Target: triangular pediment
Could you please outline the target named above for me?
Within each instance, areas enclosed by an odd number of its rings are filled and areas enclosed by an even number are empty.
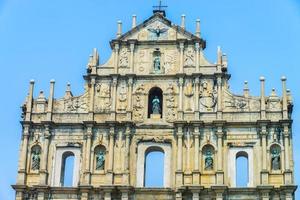
[[[172,22],[162,15],[158,13],[156,13],[142,23],[137,26],[124,34],[117,38],[117,40],[125,41],[129,40],[148,41],[162,41],[183,39],[188,40],[201,40],[200,38],[193,34],[187,31],[181,27],[177,25],[172,24]]]

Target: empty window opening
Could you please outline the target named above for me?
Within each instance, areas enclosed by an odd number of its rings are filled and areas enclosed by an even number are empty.
[[[249,171],[248,154],[245,152],[238,152],[236,156],[236,186],[239,187],[247,187],[249,182]]]
[[[144,186],[147,187],[164,187],[164,158],[165,156],[163,150],[159,148],[154,148],[156,149],[150,149],[145,155],[145,169]]]
[[[74,172],[74,163],[75,157],[73,153],[71,152],[65,152],[62,157],[62,161],[61,178],[60,180],[61,186],[66,187],[71,187],[73,186]]]
[[[163,117],[162,116],[163,103],[163,99],[162,90],[156,86],[149,91],[148,102],[148,118],[155,116],[159,118]]]

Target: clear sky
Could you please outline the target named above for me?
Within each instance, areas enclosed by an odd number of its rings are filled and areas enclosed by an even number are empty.
[[[0,125],[1,129],[0,152],[0,199],[14,199],[14,193],[10,186],[16,182],[17,166],[21,133],[21,127],[19,123],[21,111],[19,107],[23,102],[28,90],[28,83],[31,78],[36,79],[35,97],[41,89],[48,95],[50,79],[54,78],[56,82],[56,98],[63,96],[66,83],[71,81],[73,94],[80,94],[83,90],[83,77],[88,57],[94,47],[99,49],[101,62],[106,61],[111,52],[108,42],[116,36],[116,20],[122,20],[124,24],[124,31],[128,30],[131,24],[131,14],[137,14],[139,23],[151,16],[153,4],[157,4],[157,0],[84,0],[53,0],[49,1],[33,0],[0,0],[0,64],[1,74],[0,85],[1,89],[0,108]],[[180,24],[180,14],[186,14],[187,29],[194,32],[195,28],[195,20],[199,17],[201,21],[201,30],[203,38],[207,40],[206,55],[212,62],[216,62],[216,49],[219,44],[228,56],[229,64],[229,71],[232,75],[230,83],[232,90],[236,93],[242,93],[243,81],[248,80],[252,95],[259,95],[259,76],[264,75],[266,79],[266,90],[269,95],[272,88],[276,88],[279,95],[281,95],[281,84],[280,77],[285,74],[288,79],[287,86],[291,89],[294,99],[293,128],[296,171],[296,178],[298,185],[300,181],[300,128],[299,124],[300,114],[300,72],[299,66],[300,54],[300,0],[221,0],[191,0],[187,1],[171,0],[165,0],[164,4],[168,4],[167,17],[175,23]],[[300,188],[297,195],[300,197]]]

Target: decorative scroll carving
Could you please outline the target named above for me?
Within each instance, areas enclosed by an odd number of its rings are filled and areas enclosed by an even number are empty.
[[[167,89],[166,105],[167,109],[166,118],[167,121],[171,121],[175,120],[177,116],[176,117],[177,109],[176,111],[177,106],[176,99],[175,100],[176,93],[174,85],[170,84],[169,85]]]
[[[195,53],[194,49],[190,47],[191,48],[189,48],[185,51],[184,58],[184,66],[195,66]]]
[[[184,89],[184,93],[187,98],[186,97],[185,105],[185,109],[188,111],[192,111],[194,106],[194,102],[192,97],[194,96],[193,85],[192,81],[187,81]]]
[[[139,121],[143,121],[144,111],[144,95],[145,89],[143,84],[142,84],[136,89],[135,96],[135,100],[133,108],[133,116],[134,120]]]
[[[121,67],[128,67],[129,63],[128,55],[128,51],[127,48],[123,48],[120,52],[119,65]]]
[[[96,87],[95,110],[97,112],[108,112],[110,110],[111,106],[111,97],[110,88],[109,84],[105,83],[101,83],[103,84],[97,84]]]
[[[210,85],[208,81],[204,81],[201,83],[200,92],[200,111],[213,111],[214,107],[215,108],[217,101],[217,93],[215,88],[212,82]]]
[[[126,111],[127,105],[127,89],[126,84],[122,84],[120,87],[119,95],[118,99],[119,97],[119,101],[118,110],[121,111]]]

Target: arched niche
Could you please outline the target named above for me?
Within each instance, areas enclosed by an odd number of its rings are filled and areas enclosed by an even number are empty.
[[[247,187],[253,187],[254,185],[254,175],[253,156],[253,148],[251,147],[230,147],[228,151],[228,157],[227,161],[228,167],[227,166],[228,172],[228,174],[230,174],[229,180],[232,187],[237,187],[236,179],[237,175],[236,172],[237,168],[236,165],[237,157],[243,156],[247,155],[248,161],[248,180]]]
[[[105,170],[106,160],[106,150],[105,146],[101,145],[97,145],[94,149],[93,160],[93,168],[95,172],[100,172]]]
[[[283,165],[282,152],[281,146],[277,144],[272,144],[269,149],[269,153],[270,157],[269,161],[270,165],[269,165],[271,170],[274,171],[279,171],[281,170]]]
[[[164,173],[163,182],[163,186],[164,188],[171,187],[171,152],[172,154],[171,148],[171,144],[167,143],[144,142],[143,142],[138,143],[137,162],[137,167],[136,182],[136,186],[139,187],[144,187],[145,179],[145,159],[148,154],[154,151],[164,152],[164,170],[163,168]]]
[[[154,87],[149,90],[148,99],[148,118],[162,118],[163,112],[163,91],[158,87]]]
[[[215,150],[213,146],[209,144],[207,144],[203,146],[201,151],[202,153],[202,162],[200,163],[203,163],[202,166],[203,171],[211,171],[215,170],[216,161],[215,158]]]
[[[35,145],[31,147],[30,165],[30,170],[34,172],[38,172],[40,170],[41,158],[41,149],[40,145],[36,144]]]
[[[67,146],[57,146],[56,149],[54,156],[54,160],[52,168],[52,178],[51,185],[54,186],[59,187],[63,186],[63,178],[65,173],[64,168],[65,162],[68,157],[73,156],[74,156],[73,172],[72,181],[72,187],[77,187],[79,183],[80,163],[81,152],[81,148],[76,146],[69,147]]]

